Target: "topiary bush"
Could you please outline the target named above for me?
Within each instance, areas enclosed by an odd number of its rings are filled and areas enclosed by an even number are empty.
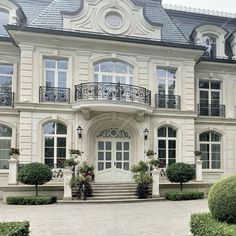
[[[148,172],[140,172],[140,174],[138,174],[134,175],[135,182],[138,184],[137,189],[137,195],[139,199],[144,199],[149,197],[150,193],[150,185],[152,182],[152,178],[149,174]]]
[[[236,225],[231,225],[226,223],[220,222],[213,218],[213,216],[209,213],[203,213],[201,214],[193,214],[191,217],[190,226],[192,235],[195,236],[235,236],[236,234]]]
[[[173,182],[180,183],[180,187],[181,193],[183,190],[183,183],[185,183],[193,179],[194,179],[195,175],[195,170],[191,165],[184,163],[175,163],[169,166],[168,167],[166,171],[167,177],[169,180],[169,181]]]
[[[30,232],[29,230],[30,224],[29,226],[29,222],[25,221],[26,222],[14,222],[0,223],[0,236],[28,236]]]
[[[226,179],[222,180],[215,184],[214,184],[209,193],[208,202],[209,208],[214,218],[220,221],[225,222],[232,224],[236,224],[236,176],[233,176]]]
[[[165,194],[165,198],[168,200],[175,201],[190,200],[203,199],[204,197],[204,192],[190,191],[186,192],[166,192]]]
[[[41,185],[42,185],[48,182],[52,179],[52,172],[50,168],[46,165],[41,163],[31,163],[29,164],[23,165],[19,171],[18,176],[18,180],[23,183],[29,185],[35,185],[36,196],[38,196],[38,186]]]
[[[18,196],[14,197],[7,197],[6,202],[10,205],[42,205],[51,204],[57,202],[57,197],[53,196],[41,196],[37,197],[29,196]]]

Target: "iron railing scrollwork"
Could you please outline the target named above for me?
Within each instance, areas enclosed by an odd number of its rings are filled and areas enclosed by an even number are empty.
[[[180,109],[180,96],[172,95],[164,95],[156,94],[155,100],[156,102],[156,108],[171,109],[181,110]]]
[[[144,104],[151,105],[151,91],[146,89],[142,87],[125,84],[117,83],[95,82],[91,82],[93,83],[83,83],[75,86],[75,101],[90,100],[109,100],[120,101],[135,102]]]
[[[198,104],[198,108],[199,114],[200,116],[204,116],[219,117],[225,117],[225,105],[215,104]]]
[[[42,86],[39,90],[39,101],[42,103],[46,102],[59,103],[70,103],[70,90],[69,88],[51,87],[47,87]]]
[[[0,106],[13,106],[14,104],[14,93],[10,92],[1,92],[0,90]]]

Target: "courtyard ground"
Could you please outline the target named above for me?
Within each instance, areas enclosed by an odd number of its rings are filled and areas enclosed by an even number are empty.
[[[198,200],[196,201],[172,202],[171,201],[142,203],[116,204],[58,204],[43,206],[11,206],[0,203],[0,221],[21,221],[26,220],[30,221],[32,236],[190,236],[189,225],[190,215],[193,213],[204,212],[208,211],[207,200]]]

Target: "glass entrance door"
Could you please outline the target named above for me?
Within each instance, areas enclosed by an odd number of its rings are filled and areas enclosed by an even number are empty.
[[[97,155],[96,159],[97,163],[96,169],[97,175],[97,179],[103,181],[118,181],[121,179],[124,181],[129,179],[125,178],[130,176],[126,174],[131,172],[129,172],[130,164],[130,141],[124,140],[117,140],[113,139],[115,140],[98,140],[97,143]]]

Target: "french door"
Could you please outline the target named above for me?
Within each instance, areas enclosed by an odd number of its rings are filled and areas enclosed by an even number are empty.
[[[106,139],[102,139],[97,141],[97,145],[96,168],[96,181],[114,182],[125,181],[130,181],[130,153],[131,145],[129,140],[110,139],[104,140]]]

